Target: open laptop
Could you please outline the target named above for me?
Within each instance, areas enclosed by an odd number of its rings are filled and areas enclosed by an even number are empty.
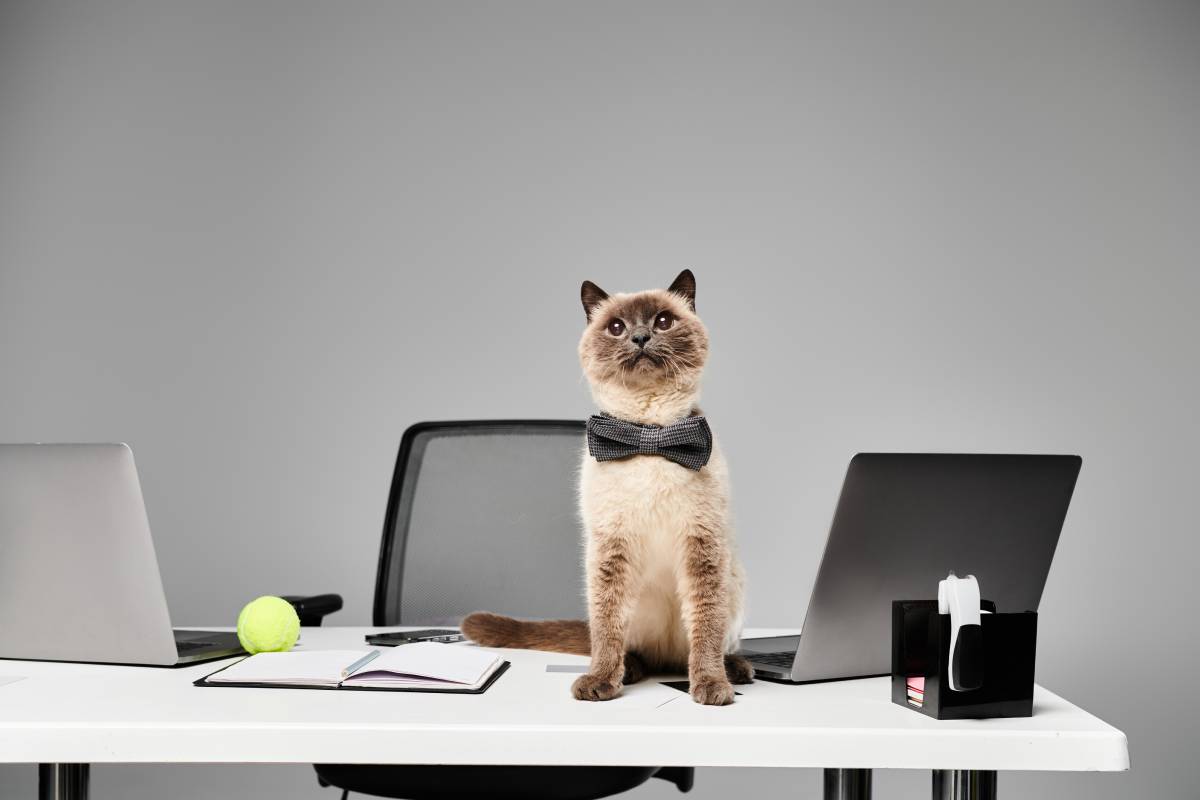
[[[806,682],[890,674],[891,665],[891,605],[894,600],[936,599],[938,582],[950,572],[976,575],[984,599],[993,600],[1001,613],[1037,609],[1081,465],[1080,456],[1068,455],[906,454],[858,454],[850,462],[800,636],[742,640],[741,653],[751,661],[759,677],[790,682]]]
[[[1,444],[0,449],[0,658],[175,666],[230,656],[243,652],[235,634],[172,629],[132,451],[124,444]]]

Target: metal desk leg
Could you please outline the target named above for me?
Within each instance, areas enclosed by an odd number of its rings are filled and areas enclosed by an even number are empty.
[[[39,800],[87,800],[89,783],[89,764],[79,764],[53,763],[53,764],[39,764]]]
[[[963,770],[934,770],[932,774],[932,800],[997,800],[997,773],[993,771]]]
[[[868,769],[843,769],[825,768],[824,773],[824,800],[870,800],[872,792],[872,771]]]

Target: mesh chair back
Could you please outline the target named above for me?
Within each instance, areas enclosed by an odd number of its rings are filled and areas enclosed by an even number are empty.
[[[577,476],[584,439],[584,424],[572,421],[477,421],[416,424],[404,433],[388,503],[376,588],[374,623],[379,626],[457,624],[465,614],[480,609],[533,618],[586,617],[582,575],[581,527],[577,510]]]

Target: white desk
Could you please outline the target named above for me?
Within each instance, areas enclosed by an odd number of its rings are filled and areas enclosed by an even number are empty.
[[[855,769],[894,768],[991,772],[1001,770],[1114,771],[1129,769],[1125,734],[1047,690],[1036,688],[1033,718],[939,722],[891,703],[887,678],[792,686],[761,682],[741,688],[735,705],[719,708],[697,706],[685,695],[649,682],[627,688],[625,697],[600,705],[574,701],[567,690],[575,674],[546,673],[547,664],[585,664],[586,658],[524,651],[509,651],[512,668],[486,693],[480,696],[193,687],[192,682],[221,664],[171,669],[12,661],[0,661],[0,762],[82,766],[91,763],[400,763],[564,765],[638,765],[832,768],[826,780],[853,779]],[[86,769],[42,767],[44,796],[86,795]],[[303,648],[361,647],[367,628],[305,628]],[[24,676],[23,680],[3,685],[4,676]]]

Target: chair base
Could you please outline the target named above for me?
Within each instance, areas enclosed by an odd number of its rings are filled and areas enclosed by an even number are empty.
[[[319,778],[324,783],[353,792],[405,800],[446,800],[450,798],[487,798],[491,800],[594,800],[624,792],[645,782],[659,771],[657,767],[497,766],[398,765],[313,765]]]

